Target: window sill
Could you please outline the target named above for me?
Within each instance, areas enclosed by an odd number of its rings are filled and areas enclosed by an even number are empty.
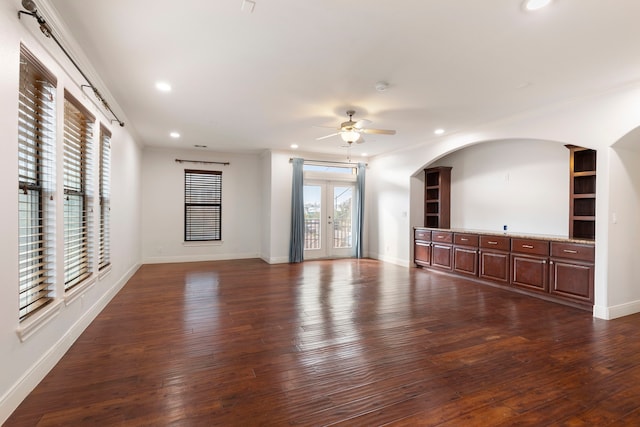
[[[111,264],[109,264],[101,270],[99,271],[98,276],[98,280],[102,280],[104,278],[110,273],[112,268]]]
[[[17,334],[21,342],[24,342],[38,330],[43,326],[54,318],[58,314],[59,314],[62,307],[63,300],[56,299],[38,312],[22,322],[16,331]]]
[[[67,306],[74,302],[78,298],[82,296],[86,291],[89,288],[96,282],[95,276],[91,276],[86,280],[78,284],[65,293],[64,300],[66,306]]]
[[[208,241],[188,242],[183,242],[183,246],[186,247],[199,247],[218,246],[222,246],[224,241],[220,240],[218,241]]]

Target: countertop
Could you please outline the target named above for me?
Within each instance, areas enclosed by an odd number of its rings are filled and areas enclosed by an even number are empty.
[[[532,234],[515,232],[508,232],[485,230],[463,229],[452,228],[448,229],[425,227],[414,227],[414,229],[422,229],[427,230],[448,232],[477,234],[493,236],[501,236],[513,238],[535,239],[570,243],[594,245],[595,241],[594,240],[570,238],[567,236]]]

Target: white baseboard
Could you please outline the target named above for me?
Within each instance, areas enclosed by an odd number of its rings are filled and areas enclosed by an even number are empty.
[[[393,264],[398,265],[404,267],[412,267],[413,263],[406,260],[393,257],[390,257],[374,253],[373,254],[369,254],[369,258],[376,259],[384,262]]]
[[[630,315],[635,314],[640,312],[640,300],[638,300],[618,305],[606,307],[600,306],[594,306],[594,311],[593,313],[594,317],[607,320],[610,320]]]
[[[143,259],[143,264],[151,264],[174,263],[192,262],[215,261],[245,259],[260,258],[259,254],[253,253],[251,254],[224,254],[218,255],[214,254],[194,255],[167,256],[157,257],[147,257]]]
[[[11,414],[28,395],[42,380],[59,361],[82,333],[136,272],[141,264],[135,264],[109,289],[91,306],[43,356],[29,369],[16,382],[0,399],[0,425],[2,425]]]
[[[288,257],[269,257],[269,258],[261,256],[260,258],[264,261],[269,264],[279,264],[288,263],[289,261]]]

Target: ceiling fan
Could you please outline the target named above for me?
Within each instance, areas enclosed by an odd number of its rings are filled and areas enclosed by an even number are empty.
[[[320,140],[332,137],[338,135],[342,138],[342,140],[350,145],[353,143],[360,143],[364,142],[362,134],[372,134],[393,135],[397,132],[394,130],[390,130],[367,128],[365,124],[372,123],[368,120],[362,119],[354,122],[352,118],[355,113],[355,110],[350,110],[345,113],[349,116],[349,120],[341,123],[341,125],[337,128],[337,132],[315,139]]]

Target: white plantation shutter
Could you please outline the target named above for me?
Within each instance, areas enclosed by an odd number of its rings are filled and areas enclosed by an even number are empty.
[[[19,176],[18,180],[19,210],[19,319],[23,320],[52,300],[54,289],[54,250],[55,210],[51,198],[55,182],[55,129],[56,123],[55,104],[56,78],[39,63],[27,49],[21,46],[18,121],[18,164]]]
[[[221,209],[222,187],[222,171],[185,170],[185,241],[210,241],[221,240]]]
[[[92,215],[91,172],[90,163],[92,130],[94,118],[81,104],[65,91],[64,140],[64,271],[65,291],[92,275],[92,259],[93,251],[91,235]]]
[[[110,256],[110,169],[111,165],[110,150],[110,145],[111,133],[101,125],[100,132],[100,151],[99,174],[99,192],[100,214],[99,258],[99,271],[110,265],[111,261]]]

